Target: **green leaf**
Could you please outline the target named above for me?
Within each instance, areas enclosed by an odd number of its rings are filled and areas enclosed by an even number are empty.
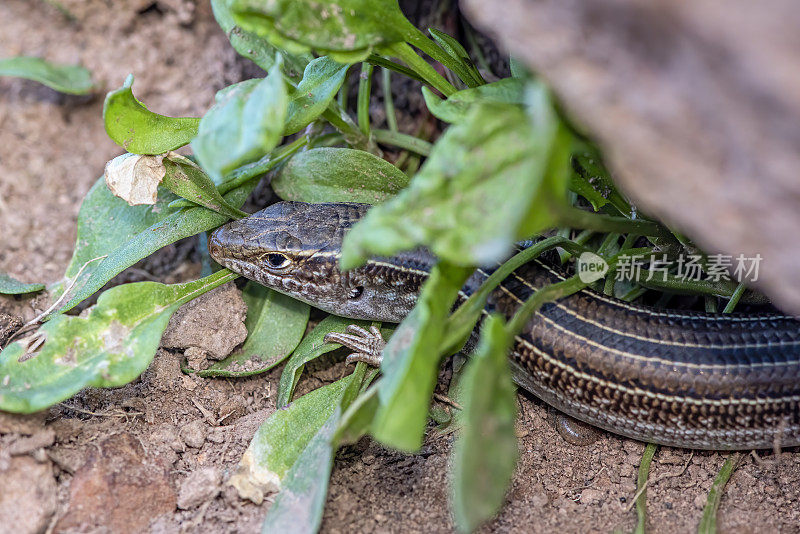
[[[13,412],[28,413],[38,411],[68,398],[86,386],[113,387],[124,385],[139,376],[151,362],[170,317],[180,305],[236,277],[234,273],[223,270],[206,278],[184,284],[170,285],[148,282],[121,285],[104,292],[87,317],[58,315],[40,327],[37,334],[47,338],[39,352],[28,356],[21,341],[13,342],[0,353],[0,409]]]
[[[340,344],[323,342],[325,335],[331,332],[345,332],[348,325],[355,324],[365,328],[370,325],[370,321],[362,321],[330,315],[324,319],[301,341],[284,367],[279,383],[276,404],[277,408],[282,408],[290,402],[293,394],[306,363],[324,354],[340,348]]]
[[[425,164],[409,185],[394,198],[372,209],[345,237],[342,250],[341,267],[349,270],[371,256],[390,256],[396,252],[426,246],[441,258],[457,265],[486,265],[508,254],[514,243],[552,224],[549,205],[563,195],[565,176],[549,170],[567,166],[567,155],[561,160],[561,143],[556,143],[560,125],[549,101],[540,102],[537,120],[532,123],[523,109],[516,105],[476,104],[464,120],[450,127],[437,142]]]
[[[582,196],[592,203],[593,207],[598,210],[610,203],[613,207],[612,213],[616,212],[627,217],[631,215],[631,206],[624,196],[620,194],[612,180],[609,172],[603,164],[599,149],[584,142],[577,142],[572,151],[569,188]]]
[[[236,25],[230,10],[231,0],[211,0],[213,13],[217,22],[228,37],[234,49],[241,55],[251,60],[265,71],[269,71],[275,63],[276,51],[274,47],[256,35],[245,31]]]
[[[333,58],[342,62],[353,63],[365,59],[374,48],[405,40],[408,33],[417,31],[404,16],[395,0],[372,1],[368,0],[278,0],[270,2],[259,0],[234,0],[231,5],[234,19],[242,28],[267,39],[274,45],[294,53],[314,49],[323,54],[331,54]]]
[[[0,59],[0,76],[10,76],[19,77],[39,82],[59,92],[73,94],[88,94],[93,88],[90,71],[79,65],[61,65],[49,62],[41,58],[20,56],[11,58]]]
[[[336,406],[336,411],[324,424],[309,442],[287,474],[283,482],[284,487],[275,499],[268,512],[262,527],[262,533],[267,534],[280,532],[286,534],[316,534],[321,523],[335,451],[332,442],[332,437],[337,425],[341,409]]]
[[[168,208],[167,204],[176,197],[170,193],[159,195],[156,205],[129,207],[125,201],[111,195],[101,177],[88,193],[81,206],[78,219],[78,234],[74,254],[63,279],[50,288],[58,296],[70,287],[68,298],[58,312],[65,312],[101,288],[112,278],[127,268],[161,248],[180,239],[213,229],[227,221],[227,217],[202,207],[175,209]],[[231,191],[224,196],[227,202],[236,207],[241,206],[256,184],[252,181]]]
[[[490,103],[499,104],[525,104],[525,89],[526,81],[515,78],[505,78],[498,81],[473,88],[464,89],[455,93],[446,99],[441,99],[426,87],[421,88],[427,106],[433,115],[443,121],[450,123],[456,123],[466,119],[473,105]]]
[[[248,336],[240,350],[208,368],[197,373],[200,377],[225,376],[249,376],[267,371],[284,360],[298,346],[305,332],[310,312],[309,305],[269,289],[254,282],[248,282],[243,292],[243,297],[248,309],[246,321]]]
[[[342,416],[333,438],[333,442],[338,445],[354,444],[370,430],[379,407],[378,388],[373,386],[357,397],[354,401],[347,409]]]
[[[40,283],[24,283],[4,273],[0,272],[0,294],[13,295],[23,294],[41,291],[41,290],[45,289],[45,285]]]
[[[284,78],[280,71],[280,65],[276,64],[270,71],[268,76],[260,80],[248,80],[223,89],[216,96],[217,102],[201,120],[197,136],[191,144],[200,164],[216,184],[221,184],[224,175],[240,166],[257,160],[274,148],[281,139],[288,103]]]
[[[196,134],[200,118],[174,118],[153,113],[134,97],[132,91],[133,75],[129,75],[120,89],[108,93],[105,99],[103,110],[103,118],[106,132],[113,141],[130,153],[155,155],[174,150],[189,143]]]
[[[365,151],[344,148],[323,147],[300,152],[290,159],[273,180],[271,185],[280,198],[287,200],[311,202],[355,202],[377,204],[394,195],[408,185],[409,179],[407,175],[385,160]]]
[[[434,267],[422,290],[418,302],[410,314],[402,321],[384,349],[381,367],[383,378],[378,384],[379,406],[372,423],[371,434],[380,442],[404,451],[415,451],[421,446],[431,398],[438,373],[441,354],[439,350],[444,334],[444,325],[457,295],[465,281],[473,269],[457,267],[441,262]]]
[[[480,86],[486,83],[465,49],[455,38],[435,28],[429,28],[428,30],[435,41],[449,57],[453,59],[453,63],[448,66],[454,70],[465,83],[472,87]]]
[[[290,98],[284,135],[290,135],[299,131],[316,119],[325,111],[340,89],[344,81],[349,65],[339,63],[328,57],[321,57],[309,62],[304,71],[302,79]]]
[[[275,64],[278,57],[283,59],[283,72],[290,79],[296,82],[299,78],[304,68],[314,58],[309,54],[295,55],[282,51],[278,51],[268,42],[254,33],[245,31],[235,23],[230,7],[232,0],[211,0],[212,10],[217,22],[225,33],[234,49],[241,55],[251,60],[264,70],[268,72]]]
[[[73,255],[65,273],[65,279],[50,289],[57,295],[61,295],[69,281],[78,275],[83,268],[83,275],[88,275],[99,266],[98,259],[111,253],[138,234],[168,217],[175,211],[166,206],[176,198],[172,193],[160,194],[155,205],[144,205],[130,206],[123,200],[115,196],[108,190],[103,177],[100,177],[85,196],[78,214],[77,237]]]
[[[453,508],[456,522],[462,532],[472,532],[482,523],[494,516],[501,506],[513,472],[518,454],[517,441],[514,427],[517,409],[516,393],[508,361],[508,353],[514,336],[506,331],[503,319],[496,314],[486,319],[482,329],[479,345],[466,367],[459,387],[464,397],[462,420],[464,426],[453,453]]]
[[[531,74],[526,65],[516,58],[516,57],[512,56],[509,59],[509,69],[512,77],[517,78],[526,79],[530,78]]]
[[[339,422],[341,414],[352,402],[358,392],[365,374],[366,366],[361,362],[351,375],[340,380],[347,385],[335,405],[335,409],[290,468],[283,481],[283,487],[269,511],[262,528],[263,533],[315,534],[321,522],[334,455],[336,448],[333,436]]]
[[[232,219],[239,219],[247,216],[248,214],[229,204],[219,192],[209,177],[193,162],[187,158],[174,153],[163,160],[166,171],[162,184],[175,194],[194,203],[205,207]]]

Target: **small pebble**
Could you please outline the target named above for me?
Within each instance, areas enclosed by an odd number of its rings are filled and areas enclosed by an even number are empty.
[[[181,438],[187,446],[195,448],[201,448],[205,441],[207,433],[205,424],[200,420],[195,420],[183,426],[180,431],[180,436]]]

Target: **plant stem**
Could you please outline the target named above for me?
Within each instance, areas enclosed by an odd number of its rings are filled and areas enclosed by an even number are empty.
[[[376,54],[371,54],[366,60],[367,62],[385,69],[393,71],[420,82],[425,83],[425,80],[413,70],[407,67]]]
[[[593,230],[599,232],[613,232],[622,234],[631,233],[648,236],[670,237],[671,233],[657,222],[642,220],[633,220],[623,217],[618,217],[588,212],[581,209],[554,203],[551,208],[558,225]]]
[[[565,237],[559,236],[554,236],[538,242],[522,250],[505,262],[490,275],[472,295],[453,312],[447,322],[446,335],[442,342],[443,352],[454,353],[459,351],[467,340],[485,305],[486,300],[494,289],[515,270],[526,263],[536,258],[546,251],[558,247],[566,249],[573,253],[579,253],[586,249]]]
[[[239,187],[248,181],[267,172],[309,143],[309,137],[304,135],[287,145],[277,148],[256,162],[246,165],[235,170],[231,174],[229,180],[221,184],[218,188],[219,192],[223,195]]]
[[[392,96],[391,77],[391,71],[387,68],[382,68],[382,86],[387,125],[388,125],[390,131],[397,132],[398,130],[397,120]]]
[[[637,497],[635,503],[638,520],[637,525],[634,531],[635,534],[644,534],[646,529],[647,516],[646,515],[646,486],[651,463],[654,455],[657,449],[657,445],[650,443],[646,446],[643,455],[642,460],[639,467],[637,479]]]
[[[428,63],[423,59],[412,49],[410,45],[404,42],[395,43],[387,47],[386,50],[400,59],[404,62],[431,86],[439,91],[446,97],[456,92],[455,88],[440,74]]]
[[[735,308],[746,289],[746,287],[743,283],[739,283],[725,307],[722,313],[731,313]]]
[[[588,286],[588,284],[581,281],[576,275],[560,282],[549,285],[538,290],[519,308],[507,325],[507,330],[510,335],[518,335],[530,319],[533,314],[544,304],[572,294]]]
[[[362,62],[362,67],[359,79],[357,106],[357,116],[359,128],[364,135],[369,139],[370,131],[370,117],[369,113],[372,81],[373,67],[370,63]]]
[[[424,140],[410,135],[395,131],[380,129],[374,129],[372,134],[376,142],[388,145],[396,146],[424,156],[428,156],[433,146],[430,142]]]
[[[344,112],[337,105],[333,104],[322,113],[322,117],[343,134],[348,143],[360,149],[369,151],[370,145],[369,140]]]
[[[703,510],[703,514],[697,530],[698,534],[712,534],[716,533],[716,516],[722,496],[723,489],[736,468],[743,454],[737,452],[730,455],[726,460],[714,481],[708,495],[706,504]]]

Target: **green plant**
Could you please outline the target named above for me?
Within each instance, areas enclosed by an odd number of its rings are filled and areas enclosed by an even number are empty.
[[[386,347],[380,377],[359,363],[348,376],[289,403],[307,362],[336,347],[322,343],[323,336],[355,321],[328,316],[305,338],[309,307],[254,284],[246,285],[248,339],[239,352],[197,373],[201,376],[243,376],[264,372],[288,358],[277,396],[280,410],[263,425],[242,460],[236,486],[256,499],[272,488],[281,490],[266,520],[269,527],[283,528],[300,515],[305,521],[291,526],[292,531],[314,531],[319,524],[328,478],[336,449],[367,434],[389,446],[410,452],[420,448],[426,430],[432,394],[442,359],[460,350],[479,319],[488,293],[516,266],[554,248],[565,258],[590,250],[609,260],[612,275],[615,257],[625,252],[683,251],[686,241],[659,223],[639,215],[614,186],[595,148],[562,118],[547,88],[536,77],[515,67],[513,76],[487,84],[465,49],[453,38],[432,28],[430,39],[408,22],[392,0],[300,1],[214,0],[214,13],[235,48],[269,73],[264,78],[244,81],[218,91],[215,105],[201,118],[173,118],[151,113],[133,94],[133,77],[106,97],[103,118],[109,136],[129,152],[109,166],[109,176],[123,168],[119,183],[130,184],[132,174],[151,184],[152,202],[134,206],[112,194],[100,178],[81,205],[75,251],[63,278],[47,286],[55,305],[0,353],[0,410],[31,413],[61,401],[87,386],[111,387],[131,381],[150,364],[170,315],[183,303],[237,276],[224,269],[194,282],[171,286],[149,282],[123,285],[104,291],[86,318],[66,315],[119,273],[168,244],[212,230],[232,218],[246,215],[239,210],[264,174],[273,173],[272,187],[282,199],[308,201],[354,200],[378,204],[344,241],[343,268],[355,267],[369,255],[385,255],[424,245],[440,257],[414,311],[400,324]],[[514,336],[542,303],[576,291],[587,284],[574,277],[539,292],[508,323],[493,315],[483,323],[480,344],[460,377],[456,400],[465,408],[451,423],[464,428],[454,451],[453,508],[460,529],[473,530],[498,510],[516,461],[515,392],[505,357]],[[388,87],[392,72],[418,80],[429,112],[449,125],[436,142],[399,132]],[[475,266],[505,258],[516,241],[553,229],[558,233],[508,260],[473,296],[451,314],[458,290]],[[369,107],[375,66],[382,71],[388,129],[374,127]],[[726,283],[689,283],[668,288],[709,296],[741,296],[741,289]],[[649,282],[641,278],[628,285],[615,284],[611,276],[595,285],[613,295],[632,298],[647,290]],[[348,73],[354,63],[361,63],[355,119],[344,105]],[[0,293],[39,291],[43,285],[26,285],[1,276]],[[452,84],[415,51],[414,47],[447,67]],[[190,143],[196,162],[171,152]],[[380,157],[382,148],[401,151],[394,164]],[[475,429],[496,428],[489,437]]]

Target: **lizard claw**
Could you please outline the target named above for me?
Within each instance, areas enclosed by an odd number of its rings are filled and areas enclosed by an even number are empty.
[[[335,332],[331,332],[325,335],[324,342],[329,343],[338,343],[354,351],[356,351],[346,357],[346,363],[363,362],[378,367],[382,359],[382,352],[385,345],[385,341],[379,329],[375,326],[371,326],[369,331],[357,325],[351,324],[346,329],[347,333]]]

